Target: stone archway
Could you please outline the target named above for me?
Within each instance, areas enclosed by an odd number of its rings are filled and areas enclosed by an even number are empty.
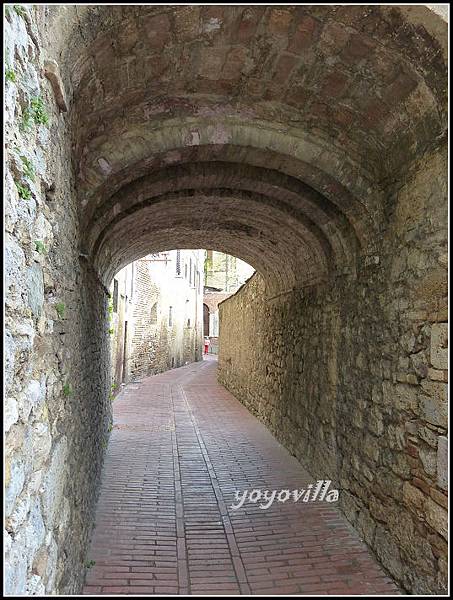
[[[27,565],[14,573],[7,586],[18,594],[29,588],[67,593],[79,589],[110,415],[108,368],[107,286],[119,268],[147,254],[179,247],[211,247],[244,259],[258,272],[239,294],[222,305],[223,322],[233,324],[221,344],[220,379],[311,469],[328,473],[342,484],[345,513],[392,575],[408,590],[436,593],[445,588],[445,486],[442,465],[446,434],[444,336],[446,316],[446,171],[447,83],[446,24],[442,16],[427,7],[313,5],[275,6],[41,6],[11,10],[7,16],[7,57],[12,69],[7,87],[7,160],[8,352],[7,508],[10,563]],[[230,333],[239,340],[245,331],[259,340],[250,356],[232,355]],[[23,521],[18,520],[21,506],[30,506]],[[48,554],[48,567],[39,559]]]

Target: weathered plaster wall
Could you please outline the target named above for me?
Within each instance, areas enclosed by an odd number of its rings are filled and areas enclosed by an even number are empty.
[[[342,509],[385,566],[406,589],[415,593],[438,593],[446,590],[447,479],[447,441],[446,258],[446,156],[441,151],[416,163],[408,178],[389,189],[386,221],[383,225],[383,236],[373,259],[359,260],[356,279],[337,278],[324,286],[318,286],[267,299],[263,279],[257,274],[236,294],[220,304],[220,337],[219,380],[239,398],[316,477],[333,479],[340,484]]]
[[[117,311],[112,311],[111,327],[112,335],[112,358],[114,367],[113,377],[114,393],[122,383],[159,373],[200,359],[202,351],[202,263],[203,251],[175,250],[169,252],[147,256],[122,269],[114,278],[118,285],[118,304]],[[113,281],[109,293],[114,294]],[[172,315],[170,324],[170,308]]]
[[[35,22],[35,9],[10,7],[5,22],[6,43],[5,54],[7,72],[5,113],[6,159],[5,219],[6,289],[5,324],[5,369],[6,521],[5,525],[6,573],[5,591],[9,594],[71,593],[79,590],[84,569],[84,559],[93,512],[103,447],[109,422],[108,391],[108,349],[105,316],[106,296],[98,281],[79,254],[79,232],[71,163],[71,144],[66,113],[60,113],[50,83],[43,75],[44,60],[53,57]]]
[[[205,286],[212,287],[230,293],[235,292],[253,273],[254,269],[248,264],[234,256],[211,250],[208,249],[205,266]]]

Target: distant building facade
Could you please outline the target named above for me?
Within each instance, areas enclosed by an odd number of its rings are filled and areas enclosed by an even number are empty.
[[[209,349],[209,353],[218,354],[219,318],[218,304],[235,293],[251,276],[254,272],[253,267],[241,260],[233,256],[216,251],[207,250],[205,262],[205,282],[203,302],[203,324],[204,336],[209,336],[211,343]]]
[[[112,343],[111,351],[112,361],[112,381],[116,389],[122,384],[202,359],[203,326],[204,250],[175,250],[146,256],[122,269],[113,279],[110,290],[111,298],[110,310]]]
[[[254,271],[253,267],[236,257],[221,252],[210,250],[206,250],[205,273],[205,286],[214,288],[219,291],[235,293],[247,280],[252,275]]]

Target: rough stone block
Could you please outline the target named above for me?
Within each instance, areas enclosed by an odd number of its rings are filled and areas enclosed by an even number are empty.
[[[424,471],[430,476],[435,476],[437,467],[437,453],[432,449],[420,449],[419,454],[420,459],[423,465]]]
[[[432,381],[436,381],[447,382],[448,380],[448,371],[444,370],[439,370],[431,368],[429,368],[428,371],[428,376]]]
[[[42,496],[42,500],[43,514],[47,525],[51,527],[54,523],[57,516],[62,498],[65,481],[64,477],[65,469],[65,463],[67,456],[67,441],[63,437],[54,448],[50,465],[47,471],[44,483],[44,490]]]
[[[444,538],[447,539],[448,533],[448,514],[446,509],[442,507],[433,500],[431,498],[427,498],[425,505],[426,516],[426,520],[431,527]]]
[[[19,416],[17,403],[16,399],[12,398],[6,398],[4,406],[4,431],[8,432],[12,425],[17,422]]]
[[[373,407],[369,414],[369,428],[375,435],[379,436],[383,433],[384,429],[384,425],[382,416],[381,412],[377,407]]]
[[[319,33],[319,25],[316,20],[306,14],[299,22],[293,37],[288,47],[289,50],[298,54],[305,49],[310,47],[318,37]]]
[[[38,317],[41,313],[44,300],[44,288],[42,267],[39,264],[35,263],[28,269],[28,302],[34,316]]]
[[[46,77],[51,83],[55,98],[57,104],[62,112],[67,112],[68,108],[68,104],[66,98],[64,87],[59,70],[58,64],[53,60],[47,60],[44,64],[44,73]]]
[[[11,461],[7,460],[5,466],[5,516],[8,517],[11,513],[16,499],[22,490],[25,480],[25,468],[22,460],[16,458]]]
[[[394,383],[384,380],[383,385],[384,403],[388,406],[398,410],[416,413],[418,412],[418,396],[416,388],[413,386],[402,383]]]
[[[445,436],[439,436],[438,442],[437,455],[437,483],[440,488],[446,490],[448,487],[448,438]]]
[[[432,325],[431,336],[431,364],[436,369],[448,369],[448,323],[435,323]]]
[[[420,400],[421,414],[428,422],[447,429],[448,421],[448,411],[447,388],[447,384],[439,382],[429,381],[422,382],[422,387],[425,394],[421,396]]]
[[[293,17],[291,12],[287,10],[283,9],[276,8],[271,10],[269,17],[268,28],[269,32],[275,35],[281,36],[287,34]]]
[[[423,509],[424,504],[426,497],[422,491],[408,482],[404,482],[403,487],[403,500],[410,508],[414,508],[420,511]]]
[[[430,488],[430,495],[437,504],[448,510],[448,499],[447,495],[438,490],[434,488]]]
[[[31,411],[36,407],[40,406],[44,400],[45,394],[45,386],[40,383],[41,382],[35,380],[31,380],[28,384],[21,399],[20,415],[24,422],[26,422],[29,416]]]
[[[380,525],[377,525],[376,530],[374,545],[376,552],[382,563],[390,572],[394,576],[401,578],[404,568],[400,556],[400,551],[395,541],[389,532]]]

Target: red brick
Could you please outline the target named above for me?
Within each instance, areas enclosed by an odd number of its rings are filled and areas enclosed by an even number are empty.
[[[340,594],[397,593],[397,589],[376,563],[364,545],[350,529],[337,509],[323,504],[275,503],[268,511],[251,504],[236,512],[229,509],[235,489],[275,489],[304,487],[312,479],[238,401],[215,381],[216,361],[210,360],[145,379],[139,388],[118,397],[114,404],[115,423],[120,425],[109,443],[90,557],[97,562],[88,572],[84,593],[153,595],[166,594]],[[174,422],[175,430],[151,435],[146,426],[167,422]]]

